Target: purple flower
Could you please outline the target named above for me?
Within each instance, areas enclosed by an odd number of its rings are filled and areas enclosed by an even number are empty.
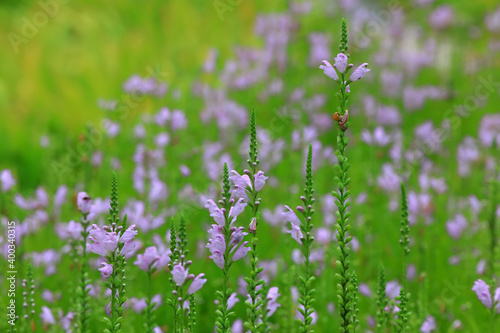
[[[355,81],[359,80],[365,76],[365,75],[371,70],[367,68],[368,64],[369,63],[364,63],[358,67],[351,75],[350,77],[350,81]]]
[[[363,283],[360,283],[359,286],[359,293],[367,297],[371,297],[372,296],[372,292],[370,288],[367,284]]]
[[[225,240],[221,230],[218,225],[212,225],[212,229],[209,230],[209,233],[211,233],[212,237],[209,242],[206,246],[212,254],[209,258],[213,260],[216,265],[221,269],[225,268],[224,267],[224,257],[223,257],[226,247]]]
[[[451,238],[458,239],[459,239],[462,234],[463,230],[467,227],[467,219],[461,214],[459,214],[454,217],[454,219],[450,220],[446,223],[446,229]]]
[[[478,298],[482,303],[482,304],[488,308],[491,308],[492,304],[492,301],[490,291],[490,286],[486,284],[483,280],[479,279],[478,280],[474,282],[472,289],[476,294]],[[496,296],[497,292],[495,292]]]
[[[103,267],[102,267],[98,269],[101,273],[101,277],[106,280],[107,279],[110,277],[113,271],[113,265],[105,262],[102,262]]]
[[[46,324],[54,325],[56,322],[51,310],[46,306],[42,306],[40,316],[42,320],[43,323]]]
[[[90,212],[92,201],[91,197],[85,192],[79,192],[77,198],[77,205],[80,212],[84,214],[88,214]]]
[[[10,190],[16,183],[16,181],[13,176],[10,170],[9,169],[5,169],[0,172],[0,180],[2,191],[2,192],[6,192]]]
[[[278,302],[277,304],[277,298],[282,295],[278,293],[279,289],[278,287],[271,287],[268,292],[267,297],[266,297],[268,302],[267,305],[266,310],[268,311],[267,316],[269,317],[273,315],[277,309],[277,308],[281,306]]]
[[[248,233],[244,232],[243,233],[244,227],[239,227],[231,234],[230,241],[230,246],[237,246],[243,239]]]
[[[174,266],[172,271],[171,273],[173,277],[174,282],[179,286],[182,286],[184,283],[188,275],[188,270],[190,269],[185,269],[183,265],[179,264],[178,264]]]
[[[265,181],[269,178],[265,176],[263,171],[258,171],[257,174],[254,175],[255,191],[259,191],[264,187],[265,183]]]
[[[302,244],[301,238],[302,240],[303,236],[303,235],[301,231],[300,226],[296,225],[297,224],[290,223],[292,229],[288,231],[287,232],[291,234],[292,238],[298,242],[300,244]]]
[[[221,209],[218,208],[218,207],[212,199],[208,200],[204,207],[208,209],[210,213],[210,216],[213,217],[215,221],[218,225],[223,226],[225,225],[225,221],[224,214]]]
[[[323,60],[322,63],[323,64],[318,67],[323,70],[325,75],[326,75],[330,78],[336,81],[339,79],[338,75],[334,68],[327,60]]]
[[[345,70],[347,66],[347,63],[348,59],[346,55],[342,53],[339,53],[335,59],[334,58],[335,62],[334,66],[340,73],[344,73]]]
[[[485,274],[486,267],[486,263],[487,263],[485,259],[480,259],[476,267],[476,272],[478,275],[482,275]]]
[[[166,125],[168,120],[171,118],[170,110],[166,107],[163,107],[155,114],[154,119],[155,123],[160,126],[162,127]]]
[[[186,128],[188,123],[185,115],[183,111],[179,110],[175,110],[172,112],[171,123],[171,127],[173,131],[180,129]]]
[[[425,333],[430,333],[435,330],[437,329],[436,321],[435,320],[433,316],[429,315],[428,315],[420,328],[420,332]]]
[[[295,213],[289,206],[285,205],[284,207],[289,211],[282,212],[281,214],[284,221],[285,222],[289,222],[295,225],[299,226],[301,223],[299,219]]]
[[[231,207],[228,215],[234,219],[230,222],[233,223],[234,223],[238,215],[240,215],[244,210],[244,209],[247,205],[247,203],[245,203],[243,198],[240,198],[233,207]]]
[[[70,238],[74,240],[78,240],[78,239],[82,238],[81,232],[83,231],[83,228],[81,224],[74,221],[70,221],[67,225],[63,224],[60,224],[56,226],[57,232],[59,236],[63,239]]]
[[[239,302],[239,298],[238,298],[236,293],[232,293],[228,299],[227,302],[227,311],[228,311],[232,308],[233,308],[236,303]]]
[[[142,270],[147,272],[152,268],[162,268],[158,266],[161,257],[160,256],[157,251],[157,249],[154,245],[150,247],[146,248],[144,254],[141,254],[137,255],[137,260],[133,263],[136,265]],[[168,264],[169,260],[168,262],[163,261],[165,262],[162,263],[164,267],[164,265]],[[170,259],[168,256],[167,257]]]
[[[388,281],[386,285],[386,291],[385,289],[386,294],[389,299],[394,299],[399,296],[402,286],[396,281]]]
[[[59,211],[60,207],[65,203],[68,192],[68,187],[65,185],[61,185],[57,190],[55,194],[54,195],[54,199],[53,201],[55,210]]]
[[[229,178],[233,183],[234,185],[244,189],[248,186],[249,187],[251,187],[251,181],[248,175],[241,175],[236,171],[231,169]]]
[[[106,231],[102,230],[95,223],[89,233],[89,239],[93,243],[87,244],[89,251],[102,256],[106,256],[116,250],[118,243],[123,243],[124,245],[120,252],[121,255],[125,255],[129,253],[135,249],[135,243],[132,239],[137,235],[137,231],[135,229],[135,225],[132,225],[125,231],[121,237],[118,236],[116,232]]]
[[[452,24],[454,17],[454,12],[451,6],[447,5],[443,5],[438,7],[430,14],[429,21],[430,25],[437,29],[443,29],[447,27]]]
[[[200,290],[207,281],[208,280],[203,278],[205,274],[202,273],[197,276],[194,279],[191,283],[187,291],[188,294],[190,295]]]
[[[236,261],[245,257],[250,250],[250,247],[246,247],[245,244],[246,246],[248,242],[246,241],[242,243],[240,247],[237,248],[232,257],[232,261]],[[235,247],[231,250],[233,251],[236,247]]]

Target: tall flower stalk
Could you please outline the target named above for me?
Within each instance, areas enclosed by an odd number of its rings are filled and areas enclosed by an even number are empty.
[[[313,239],[311,235],[311,231],[313,227],[311,220],[314,213],[313,204],[315,200],[313,197],[314,192],[312,174],[312,148],[310,144],[308,151],[306,169],[306,181],[304,189],[304,194],[301,198],[304,204],[304,207],[297,207],[304,217],[304,222],[299,226],[303,236],[301,239],[302,245],[301,249],[304,256],[304,269],[303,274],[299,277],[300,281],[300,285],[299,289],[300,293],[300,297],[298,301],[302,306],[299,310],[303,316],[301,323],[299,332],[306,333],[310,331],[311,323],[313,319],[311,315],[314,311],[313,306],[315,301],[314,297],[315,291],[312,286],[313,281],[315,279],[311,272],[310,261],[310,256]]]
[[[127,215],[120,221],[118,207],[118,190],[116,174],[113,173],[111,192],[111,198],[108,221],[110,227],[106,226],[101,229],[95,223],[89,233],[89,240],[92,242],[88,246],[89,251],[102,256],[106,258],[106,262],[102,262],[103,267],[99,268],[102,278],[106,281],[106,285],[111,291],[111,300],[107,309],[108,316],[103,317],[107,327],[104,332],[111,333],[116,333],[121,330],[123,313],[123,304],[126,300],[125,295],[125,267],[126,265],[125,256],[132,251],[133,251],[136,245],[133,239],[137,234],[134,224],[127,228]]]
[[[239,175],[233,175],[232,179],[237,188],[242,183],[248,193],[245,193],[248,198],[247,203],[251,210],[252,218],[248,229],[252,236],[250,254],[251,268],[250,277],[245,277],[249,299],[245,303],[247,307],[247,319],[243,326],[251,332],[254,333],[267,329],[267,316],[262,316],[265,311],[262,306],[265,301],[262,297],[262,293],[265,288],[265,281],[262,279],[258,280],[258,276],[264,269],[258,265],[257,249],[258,243],[257,232],[259,221],[258,211],[262,200],[257,196],[264,185],[267,178],[262,171],[256,171],[260,162],[258,159],[256,121],[255,110],[252,110],[250,120],[250,141],[249,158],[247,161],[249,168],[243,172],[250,180],[254,179],[254,187],[245,182],[241,182]]]
[[[339,86],[337,94],[340,101],[338,111],[333,114],[333,119],[337,122],[339,129],[337,139],[337,149],[336,154],[338,159],[336,180],[339,190],[332,193],[336,198],[336,204],[338,208],[337,216],[338,246],[337,250],[338,254],[337,263],[340,270],[336,275],[338,281],[337,286],[338,305],[340,316],[340,332],[351,332],[355,330],[356,324],[353,317],[356,312],[354,298],[354,290],[352,282],[352,275],[354,271],[350,266],[350,249],[348,245],[352,239],[347,233],[351,227],[349,223],[349,218],[350,214],[347,210],[350,203],[348,202],[350,192],[346,187],[351,181],[347,174],[349,167],[348,159],[345,151],[348,144],[349,140],[346,136],[346,132],[349,126],[348,117],[349,117],[348,106],[348,102],[350,91],[349,84],[362,78],[370,71],[367,67],[369,63],[364,63],[354,70],[347,80],[347,76],[353,67],[352,63],[348,65],[349,56],[347,53],[347,28],[345,20],[342,18],[341,29],[341,38],[339,48],[340,52],[335,59],[335,64],[332,66],[327,60],[323,60],[322,64],[319,68],[323,70],[326,75],[335,81]]]
[[[406,333],[409,329],[408,326],[410,313],[408,307],[407,278],[407,257],[410,253],[409,242],[409,224],[406,191],[403,183],[401,183],[401,226],[400,230],[401,234],[400,243],[402,250],[402,280],[403,286],[400,291],[399,299],[400,303],[399,306],[400,310],[398,313],[397,328],[398,332],[402,332]]]
[[[387,309],[388,303],[388,299],[386,295],[386,284],[385,273],[384,268],[382,264],[380,264],[379,269],[378,280],[377,299],[376,303],[378,308],[376,316],[376,324],[377,332],[382,333],[380,332],[385,332],[386,324],[388,320],[388,313]]]
[[[488,267],[490,275],[495,279],[495,270],[497,265],[496,260],[496,249],[498,240],[497,239],[497,205],[498,189],[499,185],[497,179],[493,178],[490,184],[490,198],[489,202],[490,208],[490,213],[488,221],[488,227],[490,236],[489,257]],[[495,175],[498,175],[498,166],[495,170]]]
[[[300,297],[298,301],[300,305],[298,310],[302,315],[303,319],[298,321],[300,322],[299,332],[303,333],[310,332],[311,324],[313,319],[311,314],[314,312],[313,305],[315,301],[314,296],[316,291],[312,288],[312,284],[315,279],[311,272],[310,256],[313,239],[311,232],[313,226],[311,221],[314,213],[313,205],[315,201],[313,196],[314,192],[312,174],[312,146],[310,145],[308,151],[306,166],[306,180],[304,190],[304,195],[299,197],[305,206],[298,206],[297,209],[305,219],[303,224],[293,210],[286,206],[287,211],[283,212],[283,219],[290,223],[291,229],[289,231],[293,239],[301,245],[301,250],[304,257],[304,266],[302,274],[299,277],[300,283],[299,287]]]
[[[90,303],[89,291],[87,287],[90,283],[88,276],[87,241],[89,234],[89,227],[90,221],[87,219],[90,212],[92,201],[91,197],[85,192],[80,192],[77,197],[77,204],[78,208],[82,214],[80,221],[82,254],[80,258],[80,278],[79,285],[77,289],[78,304],[77,307],[79,331],[81,333],[89,332],[88,321],[90,317],[89,310],[90,312],[89,301]]]
[[[144,326],[148,332],[152,332],[155,326],[154,319],[154,312],[156,305],[152,300],[152,294],[151,290],[152,276],[157,270],[162,268],[170,262],[170,258],[168,253],[166,252],[162,255],[159,254],[155,245],[150,247],[146,248],[144,254],[139,254],[136,261],[133,263],[136,265],[142,270],[146,272],[148,276],[147,291],[146,307],[144,314]]]
[[[212,200],[208,200],[205,206],[209,211],[211,216],[217,224],[213,224],[209,232],[211,237],[207,246],[211,253],[210,257],[214,262],[222,271],[224,280],[222,290],[216,291],[219,298],[219,304],[216,313],[216,332],[221,333],[230,332],[231,328],[230,317],[235,313],[228,310],[228,300],[233,290],[229,286],[229,272],[230,268],[234,262],[246,256],[250,248],[246,246],[247,241],[243,242],[243,237],[248,234],[243,232],[244,228],[232,226],[238,216],[243,212],[246,205],[241,198],[236,201],[231,195],[231,190],[228,167],[225,162],[223,171],[222,194],[222,199],[217,202],[221,208]]]

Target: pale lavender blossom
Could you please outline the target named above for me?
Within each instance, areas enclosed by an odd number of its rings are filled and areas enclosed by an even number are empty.
[[[232,293],[229,297],[227,301],[227,311],[228,311],[233,308],[236,303],[239,302],[239,298],[237,297],[237,293]]]
[[[484,22],[487,29],[492,32],[500,32],[500,5],[496,10],[485,17]]]
[[[171,117],[171,129],[174,131],[186,128],[188,124],[188,122],[184,112],[180,110],[173,110]]]
[[[194,278],[189,287],[187,291],[188,294],[190,295],[200,290],[207,281],[208,280],[203,278],[205,274],[202,273],[200,274]]]
[[[113,272],[113,265],[105,262],[102,262],[103,267],[102,267],[98,269],[101,273],[101,277],[106,280],[107,279],[110,277]]]
[[[85,192],[79,192],[77,198],[77,206],[81,213],[85,214],[89,214],[91,208],[92,202],[92,200],[90,196]]]
[[[5,169],[0,172],[0,180],[2,191],[2,192],[6,192],[10,190],[12,187],[16,185],[16,181],[11,172],[9,169]]]
[[[266,308],[267,312],[267,316],[269,317],[271,316],[276,312],[277,308],[281,306],[281,304],[277,303],[278,296],[282,296],[281,295],[278,291],[279,291],[279,287],[270,287],[268,293],[266,297],[267,299],[267,306]]]
[[[482,303],[485,307],[490,308],[492,307],[492,302],[490,290],[490,286],[480,279],[479,279],[474,282],[472,289],[476,294],[478,298]],[[497,294],[497,292],[494,293]]]
[[[425,333],[430,333],[436,330],[437,328],[436,322],[433,316],[429,315],[428,315],[423,323],[420,328],[420,332]]]
[[[351,75],[349,79],[351,81],[355,81],[359,80],[365,76],[370,70],[370,69],[366,68],[368,67],[368,63],[364,63],[358,67]]]
[[[372,292],[369,286],[365,283],[360,283],[359,286],[359,293],[367,297],[371,297],[372,296]]]
[[[337,54],[337,57],[334,58],[335,62],[334,67],[335,68],[340,72],[338,73],[344,73],[345,70],[347,66],[347,63],[348,59],[346,55],[342,53]]]
[[[452,7],[448,5],[443,5],[438,7],[430,14],[429,21],[431,25],[432,26],[437,29],[443,29],[449,26],[453,23],[454,17],[454,11]]]
[[[497,146],[500,145],[500,114],[487,114],[482,117],[478,133],[479,138],[483,146],[490,147],[492,146],[493,142],[496,142]]]
[[[89,233],[89,240],[93,243],[87,244],[87,246],[89,251],[102,256],[106,256],[113,252],[117,249],[118,243],[123,243],[124,245],[119,253],[122,255],[127,255],[135,249],[136,245],[133,239],[137,234],[137,231],[135,229],[135,225],[131,225],[123,234],[120,238],[115,231],[106,231],[101,229],[97,225],[93,224],[91,229]]]
[[[482,275],[485,274],[486,270],[486,265],[487,263],[485,259],[480,259],[476,267],[476,272],[478,275]]]
[[[301,231],[300,226],[290,223],[292,229],[287,231],[287,232],[291,234],[292,238],[300,244],[302,244],[302,241],[303,235]]]
[[[457,214],[454,218],[454,219],[447,221],[446,225],[446,229],[451,238],[458,239],[459,239],[467,226],[467,219],[461,214]]]
[[[40,317],[43,323],[46,324],[54,325],[56,322],[51,310],[46,306],[42,306],[41,310]]]
[[[133,263],[136,265],[142,270],[147,272],[151,269],[161,269],[169,263],[171,259],[167,251],[162,255],[159,254],[156,246],[151,246],[146,248],[144,254],[137,255],[137,260]]]
[[[336,81],[339,79],[338,75],[336,71],[332,65],[326,60],[323,60],[322,63],[323,64],[318,67],[323,70],[325,75],[326,75],[330,78]]]
[[[174,281],[178,286],[182,286],[188,276],[188,270],[190,269],[186,269],[183,265],[179,264],[178,264],[174,266],[173,269],[171,273]]]

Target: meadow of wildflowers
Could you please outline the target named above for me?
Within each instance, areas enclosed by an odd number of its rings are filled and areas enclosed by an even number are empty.
[[[500,5],[495,1],[412,1],[310,0],[278,2],[203,1],[102,4],[49,0],[37,2],[0,2],[1,55],[0,106],[3,121],[0,125],[0,297],[3,314],[0,332],[408,332],[500,332],[500,256],[498,243],[500,206]]]

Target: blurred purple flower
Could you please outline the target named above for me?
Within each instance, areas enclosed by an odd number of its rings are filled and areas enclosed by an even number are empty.
[[[451,238],[458,239],[459,239],[462,234],[463,230],[467,227],[467,219],[461,214],[457,214],[454,218],[454,219],[447,221],[446,225],[446,229]]]
[[[56,322],[51,310],[46,306],[42,306],[41,310],[40,317],[43,323],[46,324],[54,325]]]
[[[90,196],[85,192],[79,192],[77,198],[77,204],[78,208],[82,214],[88,214],[90,211],[92,203],[92,200]]]
[[[438,7],[430,14],[429,21],[431,26],[437,29],[443,29],[449,26],[453,23],[455,13],[452,7],[448,5],[442,5]]]
[[[11,172],[9,169],[5,169],[0,172],[0,180],[2,188],[2,192],[6,192],[10,190],[16,183],[16,181]]]
[[[269,317],[273,315],[277,309],[277,308],[281,306],[281,304],[277,303],[277,298],[282,295],[277,291],[279,291],[279,287],[270,287],[268,293],[266,297],[267,299],[267,306],[266,308],[267,312],[267,316]]]
[[[436,321],[435,320],[433,316],[429,315],[428,315],[423,323],[420,328],[420,332],[425,333],[430,333],[435,330],[437,329]]]
[[[239,302],[239,298],[237,297],[237,293],[232,293],[228,299],[227,302],[227,308],[226,310],[228,311],[233,308],[236,303]]]
[[[490,309],[492,306],[492,302],[490,290],[490,286],[480,279],[479,279],[474,282],[472,289],[476,294],[478,298],[482,303],[485,306]],[[495,293],[495,296],[497,296],[499,288]],[[496,299],[494,300],[497,302],[500,300]]]

